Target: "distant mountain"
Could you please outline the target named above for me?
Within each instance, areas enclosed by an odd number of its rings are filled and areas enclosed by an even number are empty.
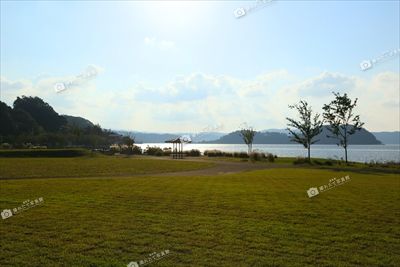
[[[372,132],[373,135],[380,141],[384,144],[400,144],[400,133],[399,131],[396,131],[392,132]]]
[[[254,138],[254,144],[287,144],[291,143],[289,138],[286,134],[273,132],[257,132]],[[238,130],[234,132],[230,133],[216,140],[207,142],[207,143],[218,144],[239,144],[243,143],[243,141]]]
[[[276,132],[257,132],[254,138],[254,144],[295,144],[290,140],[289,136],[284,133]],[[349,137],[349,144],[381,144],[381,142],[375,138],[373,134],[364,129],[362,129],[355,134]],[[207,142],[205,143],[220,144],[240,144],[244,142],[240,136],[239,131],[238,131],[227,134],[216,140]],[[327,138],[328,131],[327,126],[324,126],[321,134],[316,137],[320,141],[316,144],[337,144],[337,140],[332,138]]]
[[[137,132],[133,132],[121,130],[117,130],[113,132],[116,132],[122,135],[133,137],[135,138],[135,143],[163,143],[167,140],[168,140],[179,137],[180,136],[179,134],[159,133],[153,133]]]
[[[122,135],[126,135],[135,138],[135,143],[163,143],[168,140],[182,136],[186,136],[190,137],[193,143],[204,142],[215,140],[225,135],[225,133],[211,132],[194,134],[192,133],[177,133],[173,134],[169,133],[155,133],[137,132],[133,132],[121,130],[117,130],[116,132]]]
[[[349,136],[349,144],[358,145],[368,145],[368,144],[372,145],[379,144],[383,144],[378,140],[377,140],[375,136],[370,132],[363,128],[359,131],[358,131],[353,135]],[[321,140],[317,143],[319,144],[336,144],[338,139],[328,138],[325,136],[329,134],[331,135],[327,128],[327,126],[324,126],[322,133],[316,138]]]
[[[61,115],[67,120],[67,124],[81,128],[85,128],[94,126],[94,124],[88,120],[84,118],[80,117],[71,116],[67,115]]]
[[[191,138],[194,143],[205,142],[206,142],[218,139],[225,135],[226,135],[226,133],[214,132],[201,132],[203,133],[193,134],[187,134],[192,137]]]
[[[288,133],[287,129],[278,129],[273,128],[269,129],[261,131],[262,132],[271,132],[282,133],[286,134]]]
[[[113,131],[123,135],[127,135],[131,137],[135,137],[135,143],[163,143],[168,140],[182,136],[189,136],[193,143],[224,144],[242,144],[243,141],[238,131],[227,134],[214,132],[194,134],[188,133],[177,133],[173,134],[169,133],[156,133],[136,132],[132,132],[120,130],[121,131]],[[270,129],[273,131],[257,132],[254,138],[254,144],[295,144],[286,133],[286,130],[282,129]],[[372,133],[364,129],[349,137],[349,144],[382,144]],[[316,139],[321,140],[316,144],[338,144],[336,139],[326,137],[329,132],[325,125],[321,134]]]

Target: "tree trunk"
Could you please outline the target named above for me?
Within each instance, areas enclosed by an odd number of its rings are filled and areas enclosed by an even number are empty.
[[[310,156],[310,146],[308,146],[308,159],[309,163],[311,163]]]
[[[347,154],[347,129],[348,125],[346,122],[345,129],[344,142],[345,156],[345,160],[346,164],[348,163]]]

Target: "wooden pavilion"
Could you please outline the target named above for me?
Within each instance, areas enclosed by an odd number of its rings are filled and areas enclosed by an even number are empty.
[[[191,141],[189,138],[183,137],[179,137],[174,139],[165,141],[165,143],[171,143],[173,144],[172,153],[172,158],[175,159],[183,159],[184,154],[183,151],[183,144],[186,143],[191,143]]]

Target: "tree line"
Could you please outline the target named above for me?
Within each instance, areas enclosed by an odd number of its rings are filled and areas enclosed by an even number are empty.
[[[108,149],[111,144],[124,144],[131,148],[135,142],[134,138],[117,134],[109,130],[102,129],[99,125],[91,125],[84,127],[68,122],[64,116],[60,115],[47,103],[38,97],[21,96],[15,100],[12,108],[0,100],[0,144],[8,143],[17,148],[26,147],[26,144],[40,144],[49,147],[76,147],[101,148]],[[325,122],[328,126],[329,135],[326,137],[336,139],[337,145],[343,147],[345,152],[345,161],[349,162],[347,153],[349,137],[361,129],[364,124],[360,120],[360,116],[354,114],[354,110],[357,105],[357,97],[353,102],[346,94],[334,93],[335,98],[330,103],[323,105],[323,114],[314,113],[310,105],[303,99],[297,104],[289,105],[289,109],[295,109],[298,113],[298,119],[286,118],[290,139],[304,146],[308,152],[308,162],[311,158],[311,146],[319,141],[315,137],[321,133]],[[256,131],[251,127],[245,126],[239,132],[244,142],[248,147],[248,153],[252,153],[252,145]]]

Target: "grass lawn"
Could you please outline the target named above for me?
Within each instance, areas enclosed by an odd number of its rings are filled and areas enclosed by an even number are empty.
[[[78,178],[0,180],[0,209],[13,208],[21,205],[24,200],[44,197],[44,204],[24,211],[0,222],[1,249],[0,256],[0,266],[125,266],[131,261],[139,261],[147,258],[150,253],[169,250],[171,255],[147,266],[399,266],[400,258],[400,174],[364,173],[299,167],[293,168],[277,168],[234,174],[210,176],[138,176],[127,179],[119,177],[82,179]],[[312,199],[305,192],[311,187],[327,184],[329,179],[349,175],[351,180],[345,184],[324,192]],[[5,164],[1,158],[1,174],[18,172],[13,160]],[[111,173],[109,168],[119,160],[126,160],[138,168],[143,163],[141,159],[124,159],[120,158],[107,167],[97,166]],[[172,168],[173,164],[164,160],[153,160],[153,164],[143,161],[155,168],[167,168],[163,162]],[[55,170],[46,168],[41,170],[41,176],[52,176]],[[75,176],[88,173],[88,169],[75,167]],[[26,177],[34,173],[26,167]],[[25,172],[19,169],[18,178]],[[182,162],[192,167],[192,163]]]
[[[9,178],[34,178],[41,177],[45,178],[64,177],[79,177],[102,176],[117,176],[171,172],[194,170],[213,166],[213,163],[197,162],[183,162],[175,160],[163,159],[157,160],[142,158],[128,157],[98,156],[96,157],[57,158],[0,158],[0,179]]]

